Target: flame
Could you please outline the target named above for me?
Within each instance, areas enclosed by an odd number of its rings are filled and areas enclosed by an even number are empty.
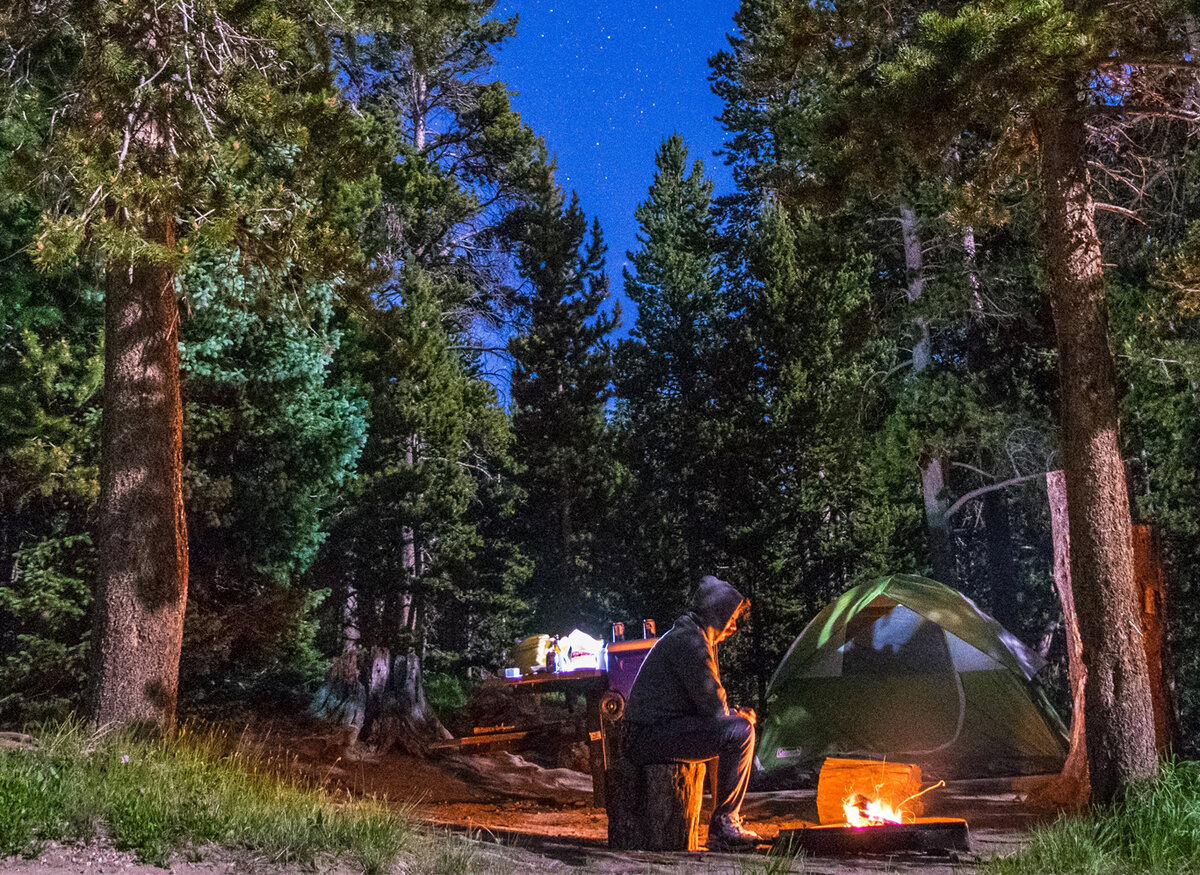
[[[904,813],[904,806],[909,802],[935,789],[946,786],[944,780],[937,783],[903,800],[895,806],[881,799],[871,799],[860,793],[854,794],[842,801],[847,825],[853,827],[879,826],[887,823],[896,823],[915,822],[915,815]]]
[[[902,811],[879,799],[869,799],[861,794],[855,794],[845,800],[843,804],[846,820],[851,827],[861,827],[881,825],[887,823],[905,823]]]

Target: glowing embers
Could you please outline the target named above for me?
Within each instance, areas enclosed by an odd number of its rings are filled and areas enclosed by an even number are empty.
[[[854,826],[865,826],[893,823],[912,822],[923,813],[923,796],[930,788],[923,790],[921,770],[917,765],[873,760],[849,759],[829,757],[820,770],[816,800],[818,819],[821,824],[848,824]]]
[[[775,846],[815,854],[842,855],[911,852],[943,854],[970,850],[967,822],[956,818],[923,818],[923,795],[945,785],[940,781],[922,790],[920,769],[917,765],[867,760],[828,758],[820,773],[816,800],[820,825],[781,831]]]
[[[919,800],[926,793],[945,786],[944,780],[896,802],[880,797],[871,798],[862,793],[854,793],[844,800],[843,807],[846,825],[857,828],[878,826],[890,823],[896,824],[916,822]]]
[[[869,799],[864,795],[860,793],[847,798],[844,804],[845,820],[847,825],[854,827],[863,827],[876,826],[888,823],[901,823],[905,822],[902,812],[880,799]]]

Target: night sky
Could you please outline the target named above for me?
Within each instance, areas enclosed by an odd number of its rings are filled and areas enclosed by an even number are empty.
[[[731,174],[715,153],[724,137],[716,118],[722,106],[709,87],[707,59],[726,46],[738,0],[665,0],[641,3],[618,0],[499,0],[497,16],[519,15],[517,35],[497,53],[496,75],[516,92],[512,104],[558,159],[558,183],[568,191],[575,190],[587,215],[599,217],[608,247],[608,266],[614,297],[621,297],[621,272],[627,251],[637,247],[634,208],[646,198],[653,175],[653,158],[663,139],[678,131],[689,148],[689,162],[700,157],[719,194],[732,190]],[[635,319],[631,305],[623,301],[623,335]]]

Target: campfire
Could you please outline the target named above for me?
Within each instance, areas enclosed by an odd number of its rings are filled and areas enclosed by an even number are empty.
[[[778,843],[817,854],[886,853],[905,850],[938,853],[970,849],[966,822],[960,819],[924,817],[923,796],[945,785],[943,780],[922,789],[921,768],[911,764],[828,758],[820,773],[816,800],[820,826],[781,831]]]
[[[881,825],[885,823],[904,823],[905,819],[900,809],[894,808],[885,801],[877,799],[871,799],[860,793],[856,793],[846,799],[844,803],[845,819],[848,825],[854,827],[865,827]],[[910,817],[910,822],[915,819]]]
[[[945,786],[945,781],[939,781],[931,786],[910,795],[897,802],[880,795],[884,790],[884,785],[876,784],[871,795],[861,792],[852,792],[844,798],[842,807],[846,825],[857,828],[878,826],[886,824],[916,823],[921,809],[918,802],[923,795],[931,791]],[[920,782],[920,771],[916,766],[902,766],[904,770],[913,769],[912,778],[918,785]]]

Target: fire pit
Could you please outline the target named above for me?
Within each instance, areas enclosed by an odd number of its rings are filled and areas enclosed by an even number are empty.
[[[966,821],[958,818],[920,817],[923,812],[922,796],[944,785],[942,781],[921,790],[921,769],[914,765],[876,761],[829,758],[823,765],[818,782],[817,807],[820,825],[781,831],[775,847],[817,854],[859,854],[907,851],[930,852],[970,851],[969,835]]]
[[[906,851],[931,853],[970,850],[968,826],[965,820],[954,818],[931,818],[922,818],[910,823],[885,823],[869,826],[856,827],[846,824],[824,825],[781,831],[775,842],[775,848],[791,851],[802,850],[815,855],[848,855],[890,853]]]

